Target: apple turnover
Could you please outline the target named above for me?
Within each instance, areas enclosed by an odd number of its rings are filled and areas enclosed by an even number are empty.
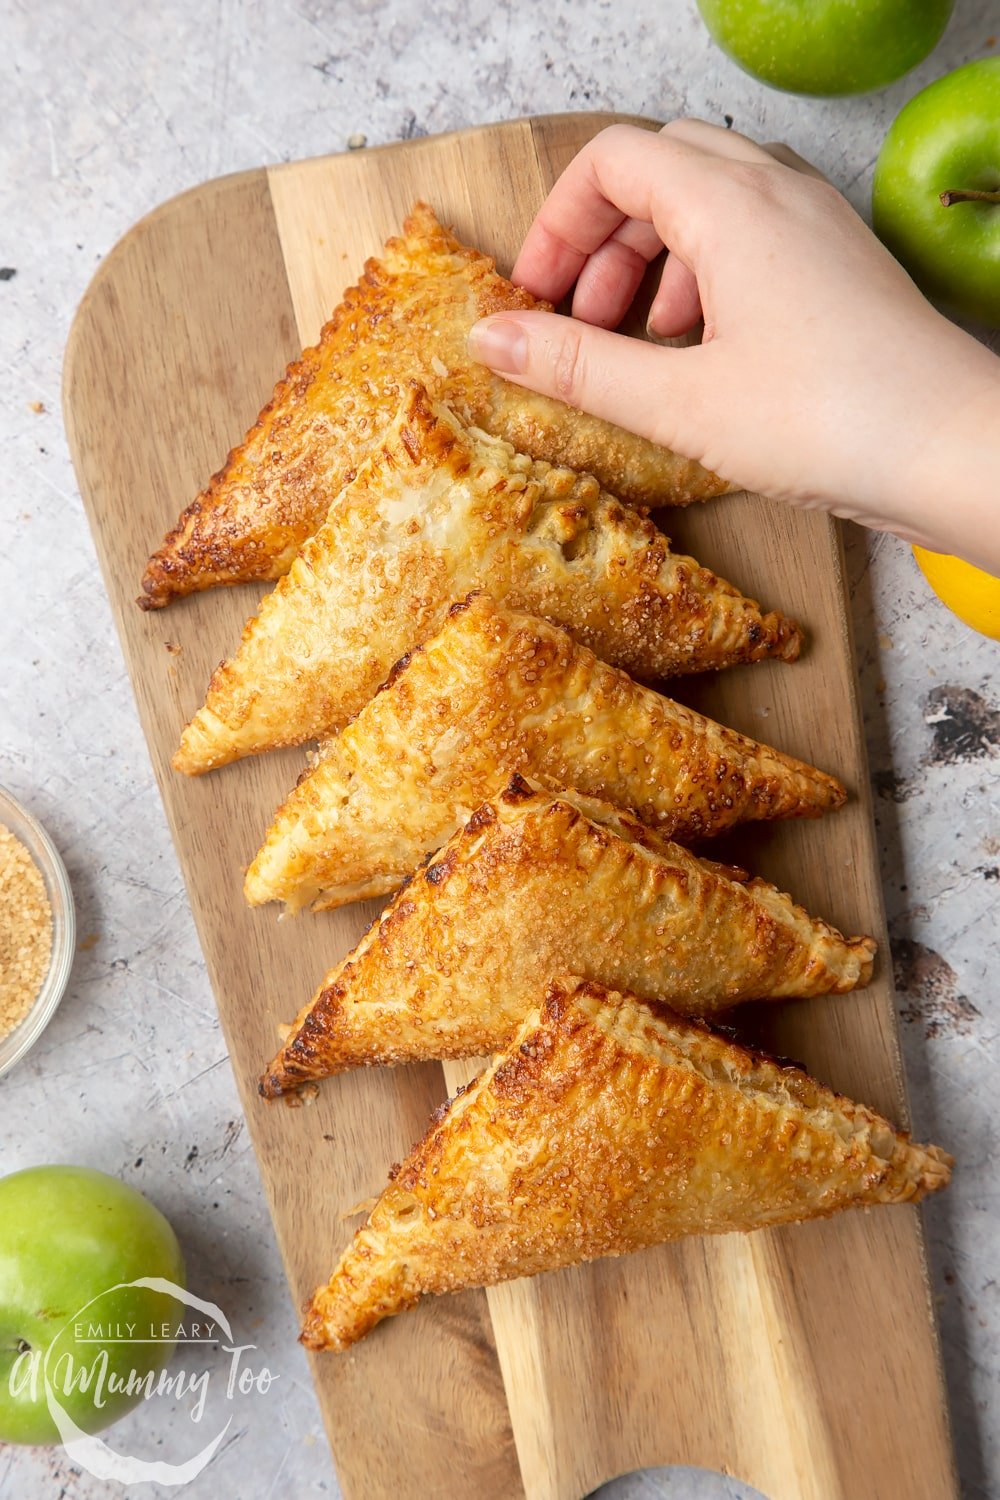
[[[368,260],[359,284],[348,289],[317,343],[290,366],[248,434],[183,514],[148,563],[142,581],[141,606],[156,609],[178,596],[215,585],[281,577],[302,544],[323,522],[333,498],[353,478],[373,442],[389,422],[409,380],[419,380],[435,398],[451,403],[464,419],[504,439],[531,456],[591,472],[623,499],[650,506],[678,504],[718,493],[730,487],[698,465],[600,419],[511,384],[469,358],[465,340],[474,321],[490,313],[543,305],[496,273],[492,259],[464,245],[439,223],[429,205],[418,202],[404,222],[402,236],[388,240],[382,258]]]
[[[389,429],[246,628],[238,650],[212,677],[205,705],[186,726],[174,767],[195,774],[252,753],[311,740],[340,727],[368,701],[399,656],[441,627],[451,602],[483,586],[500,599],[562,624],[604,658],[642,677],[656,679],[775,656],[795,659],[801,636],[794,622],[760,607],[690,558],[671,553],[667,540],[653,525],[606,494],[591,477],[530,460],[503,442],[468,428],[414,385]]]
[[[767,882],[703,859],[596,799],[537,792],[517,777],[502,795],[478,808],[468,823],[404,888],[354,949],[328,974],[261,1081],[261,1093],[272,1098],[311,1080],[363,1065],[480,1056],[503,1047],[537,998],[538,975],[574,971],[607,985],[666,1002],[685,1014],[707,1016],[742,1001],[843,993],[869,981],[876,944],[869,937],[846,938]]]
[[[301,1341],[314,1350],[345,1350],[386,1318],[413,1306],[423,1296],[488,1285],[606,1256],[616,1256],[689,1235],[747,1231],[830,1215],[848,1207],[915,1202],[949,1182],[951,1158],[937,1147],[916,1145],[877,1114],[814,1081],[804,1073],[733,1045],[700,1024],[589,981],[556,978],[494,1063],[435,1116],[426,1134],[404,1161],[307,1310]]]
[[[744,821],[819,815],[844,804],[845,789],[830,775],[734,732],[634,682],[627,674],[608,666],[557,626],[498,605],[481,593],[452,608],[438,634],[397,664],[383,688],[345,729],[322,747],[318,760],[281,807],[245,879],[245,895],[252,905],[280,899],[292,909],[332,907],[392,891],[460,826],[479,803],[501,790],[516,771],[554,790],[568,786],[638,813],[642,820],[683,841],[704,838]]]

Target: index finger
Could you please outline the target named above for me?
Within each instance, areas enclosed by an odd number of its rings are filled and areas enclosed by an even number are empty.
[[[559,177],[531,225],[512,272],[512,279],[535,295],[553,301],[561,299],[576,280],[587,260],[629,217],[649,221],[647,194],[643,193],[635,168],[640,160],[649,176],[654,164],[652,146],[658,137],[638,127],[619,124],[605,129],[584,146]],[[632,212],[632,205],[638,205],[640,212]]]
[[[532,224],[512,273],[512,279],[535,295],[556,302],[571,288],[589,257],[629,218],[653,224],[661,240],[690,265],[691,227],[708,195],[722,183],[721,163],[732,158],[772,161],[761,147],[741,135],[694,119],[673,122],[658,133],[626,124],[610,126],[585,145],[560,176]]]

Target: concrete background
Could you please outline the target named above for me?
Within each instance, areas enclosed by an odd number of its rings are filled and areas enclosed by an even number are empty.
[[[78,900],[80,947],[70,991],[42,1044],[0,1086],[0,1171],[48,1160],[82,1160],[120,1175],[151,1195],[175,1223],[189,1258],[191,1286],[223,1306],[239,1339],[279,1377],[269,1393],[236,1400],[225,1440],[208,1469],[186,1489],[190,1497],[338,1494],[178,870],[165,827],[66,450],[59,407],[60,358],[73,311],[97,263],[133,221],[162,199],[209,177],[267,162],[341,150],[357,131],[373,144],[534,112],[594,107],[722,120],[762,139],[785,139],[829,174],[864,212],[879,144],[900,106],[928,80],[992,47],[1000,22],[996,0],[962,0],[940,48],[919,71],[877,96],[834,102],[790,98],[755,84],[714,48],[688,0],[555,0],[548,6],[477,0],[428,6],[424,0],[285,0],[168,0],[161,5],[85,0],[0,0],[0,448],[3,545],[0,549],[0,779],[45,821],[64,852]],[[850,545],[855,621],[915,1132],[948,1145],[960,1162],[952,1190],[928,1209],[927,1223],[959,1460],[967,1496],[1000,1494],[999,1343],[995,1082],[998,1003],[991,980],[1000,967],[1000,693],[995,682],[1000,648],[962,628],[930,595],[903,544],[854,534]],[[0,1451],[0,1494],[23,1500],[119,1494],[121,1486],[83,1474],[60,1449]],[[216,1430],[210,1409],[193,1444],[188,1401],[181,1399],[127,1419],[113,1434],[122,1450],[179,1461]],[[744,1500],[751,1492],[733,1479],[679,1471],[616,1481],[604,1500]],[[130,1495],[168,1495],[166,1487],[141,1484]]]

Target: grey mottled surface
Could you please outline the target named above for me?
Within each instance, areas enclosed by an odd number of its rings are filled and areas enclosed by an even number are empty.
[[[98,261],[135,219],[159,201],[208,177],[266,162],[338,150],[359,130],[371,144],[527,113],[593,107],[722,118],[763,139],[783,138],[816,162],[865,209],[874,158],[890,120],[921,83],[985,50],[1000,21],[996,0],[962,2],[938,53],[909,79],[871,98],[821,103],[774,94],[743,75],[712,46],[687,0],[420,3],[416,0],[174,1],[160,6],[128,0],[0,0],[0,265],[17,271],[0,282],[0,662],[0,778],[46,822],[63,850],[78,898],[81,944],[68,997],[41,1045],[0,1087],[0,1170],[47,1160],[87,1160],[147,1190],[177,1225],[189,1259],[191,1285],[224,1307],[237,1333],[280,1378],[267,1395],[238,1399],[221,1452],[186,1492],[194,1497],[338,1494],[180,878],[156,793],[68,458],[59,413],[59,361],[73,311]],[[926,1215],[960,1464],[968,1496],[1000,1494],[1000,1419],[997,1408],[1000,1308],[995,1280],[999,1207],[995,1169],[1000,867],[1000,648],[965,630],[930,597],[904,545],[856,536],[850,545],[856,625],[915,1130],[948,1145],[960,1159],[954,1187]],[[22,1500],[115,1494],[121,1486],[88,1478],[57,1451],[0,1451],[0,1494]],[[195,1447],[186,1402],[162,1402],[113,1429],[115,1444],[146,1456],[181,1459]],[[606,1500],[745,1500],[750,1492],[732,1479],[680,1472],[618,1481],[601,1492]],[[170,1493],[149,1484],[130,1489],[137,1497]]]

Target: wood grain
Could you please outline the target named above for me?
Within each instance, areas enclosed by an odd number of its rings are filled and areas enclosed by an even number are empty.
[[[447,1090],[438,1065],[340,1077],[304,1109],[264,1105],[255,1081],[283,1022],[371,919],[371,907],[283,922],[242,905],[239,874],[303,761],[295,752],[266,756],[191,782],[169,771],[169,755],[218,658],[232,647],[256,595],[245,588],[195,598],[154,615],[132,604],[145,555],[252,420],[286,362],[314,337],[342,291],[419,195],[508,268],[535,207],[570,155],[611,116],[578,115],[509,123],[372,151],[297,163],[211,183],[165,205],[133,230],[104,262],[77,316],[66,360],[65,411],[73,454],[296,1302],[324,1278],[355,1223],[342,1215],[376,1190]],[[753,1236],[697,1241],[438,1302],[387,1324],[349,1356],[313,1357],[313,1371],[343,1490],[350,1500],[444,1495],[490,1500],[574,1500],[608,1477],[645,1464],[694,1463],[740,1475],[775,1500],[940,1500],[956,1492],[917,1211],[897,1208]],[[847,930],[885,935],[837,531],[830,521],[738,495],[665,518],[678,543],[764,601],[803,618],[813,643],[798,665],[765,664],[683,684],[686,701],[843,776],[855,795],[847,810],[821,823],[758,828],[727,841],[750,865]],[[899,1118],[905,1103],[890,983],[883,962],[874,985],[859,995],[743,1010],[740,1027],[847,1092]]]

